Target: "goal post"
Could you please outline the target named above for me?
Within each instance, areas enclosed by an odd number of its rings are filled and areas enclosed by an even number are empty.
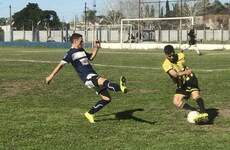
[[[124,25],[125,27],[126,23],[131,24],[136,22],[136,23],[138,27],[137,32],[138,38],[139,38],[140,26],[140,22],[143,23],[143,22],[151,24],[152,22],[156,22],[160,23],[162,22],[166,22],[167,25],[174,24],[172,23],[178,22],[178,26],[177,24],[176,26],[179,32],[178,42],[181,44],[182,40],[182,23],[186,21],[186,20],[189,21],[190,26],[193,27],[194,25],[194,17],[190,16],[191,17],[178,17],[162,18],[141,18],[125,19],[121,19],[120,34],[120,39],[121,49],[122,47],[124,35]],[[160,30],[159,28],[159,32],[158,34],[160,34]],[[158,27],[160,28],[162,27]]]

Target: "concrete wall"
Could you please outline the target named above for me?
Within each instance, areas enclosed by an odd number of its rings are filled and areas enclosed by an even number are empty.
[[[102,43],[101,46],[102,48],[111,49],[162,49],[167,45],[171,43],[123,43],[124,44],[116,43]],[[223,49],[230,50],[230,44],[197,44],[197,45],[200,50],[221,50]],[[173,44],[172,42],[171,45],[175,46],[173,47],[178,49],[183,45],[177,44]]]
[[[154,36],[152,40],[150,41],[165,42],[176,42],[180,41],[182,35],[182,42],[183,41],[187,41],[188,37],[187,36],[187,30],[182,30],[182,34],[179,30],[163,30],[159,31],[157,29],[154,33],[153,30],[150,34]],[[115,42],[120,42],[120,30],[113,30],[109,29],[105,30],[99,30],[99,28],[96,32],[91,31],[87,31],[87,35],[85,39],[85,41],[92,41],[94,35],[98,39],[104,42],[110,42],[108,43]],[[206,32],[206,40],[209,41],[214,41],[212,40],[219,41],[230,41],[230,31],[226,30],[207,30],[204,32],[203,30],[198,30],[196,31],[197,35],[197,39],[200,40],[204,40],[205,38],[205,34]],[[30,31],[24,31],[26,32],[20,31],[13,31],[13,39],[16,40],[23,39],[27,40],[32,41],[32,32]],[[54,40],[58,42],[62,42],[62,32],[60,31],[51,31],[51,36],[48,40]],[[43,42],[47,41],[47,31],[39,31],[39,38],[41,42]],[[123,33],[123,42],[128,42],[128,32],[126,29]],[[8,31],[9,32],[5,32],[4,37],[5,41],[10,41],[10,32]],[[76,31],[76,33],[80,33],[80,34],[84,35],[85,31]],[[66,31],[63,31],[63,37],[67,36],[66,35]],[[69,36],[75,31],[68,31]],[[138,31],[133,31],[134,35]]]

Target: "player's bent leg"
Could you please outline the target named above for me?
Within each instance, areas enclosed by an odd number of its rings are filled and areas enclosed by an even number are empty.
[[[200,91],[196,90],[198,91],[193,91],[191,94],[193,100],[195,100],[200,110],[200,113],[206,113],[206,111],[205,107],[204,102],[200,95]]]
[[[89,111],[84,114],[86,118],[87,118],[90,123],[95,123],[94,116],[95,113],[99,111],[104,107],[111,102],[111,98],[107,90],[105,89],[103,90],[102,90],[100,94],[99,94],[101,98],[102,99],[98,101]]]
[[[198,123],[203,122],[207,122],[208,120],[208,113],[206,113],[206,109],[205,108],[203,99],[200,97],[200,92],[198,91],[194,91],[190,94],[192,94],[192,97],[196,102],[200,110],[200,114],[195,118],[195,122]]]
[[[89,113],[90,112],[85,112],[84,115],[88,120],[90,123],[95,123],[94,119],[94,115]]]
[[[123,93],[127,93],[128,92],[126,84],[127,84],[126,78],[123,76],[121,76],[120,79],[120,88]]]
[[[184,95],[180,94],[175,94],[173,98],[173,103],[176,107],[177,108],[179,109],[182,108]]]
[[[189,111],[197,110],[195,108],[183,101],[183,100],[185,96],[186,95],[180,94],[175,94],[173,100],[173,104],[179,109],[183,109]]]
[[[101,86],[105,87],[105,88],[110,90],[116,92],[122,91],[123,93],[127,93],[126,81],[125,77],[121,77],[120,80],[120,85],[119,85],[108,80],[101,77],[98,79],[98,85]]]
[[[185,51],[189,50],[190,46],[189,44],[183,44],[182,46],[181,44],[181,48],[184,52]]]
[[[194,47],[194,49],[198,55],[201,55],[201,53],[197,45],[192,46]]]
[[[98,85],[112,91],[116,92],[121,91],[118,84],[114,83],[113,83],[110,81],[104,78],[100,77],[98,80]]]

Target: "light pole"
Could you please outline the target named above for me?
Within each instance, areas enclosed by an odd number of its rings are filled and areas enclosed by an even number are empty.
[[[84,23],[85,25],[84,26],[85,34],[84,32],[85,36],[84,34],[85,40],[86,42],[86,36],[87,28],[86,30],[87,18],[87,3],[85,1],[85,5],[84,16],[85,14]]]
[[[40,39],[39,35],[40,37],[39,32],[39,26],[41,22],[41,20],[37,22],[36,27],[36,33],[35,31],[36,35],[35,37],[37,37],[35,39],[37,43],[38,41],[39,43]]]
[[[31,26],[32,36],[32,41],[34,41],[34,29],[33,20],[30,20],[32,24]]]
[[[11,9],[11,5],[9,6],[10,12],[10,40],[12,43],[13,39],[13,35],[12,22],[12,16]]]
[[[139,19],[138,21],[138,35],[137,33],[138,43],[140,40],[140,21]],[[139,10],[138,13],[139,16],[138,16],[140,20],[141,17],[141,0],[139,0],[138,9]]]

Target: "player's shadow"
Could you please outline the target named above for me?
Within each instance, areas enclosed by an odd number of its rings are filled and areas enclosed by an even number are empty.
[[[131,119],[139,122],[151,124],[155,124],[157,122],[153,122],[139,118],[134,116],[133,113],[139,111],[144,111],[144,109],[140,108],[137,109],[127,110],[115,113],[100,115],[96,116],[99,117],[108,116],[115,115],[115,118],[101,119],[95,120],[98,122],[112,120],[127,120]]]
[[[210,125],[214,123],[215,119],[219,114],[219,110],[215,108],[208,108],[210,109],[206,109],[206,113],[207,112],[209,116],[208,117],[208,122],[198,124],[201,125]]]

